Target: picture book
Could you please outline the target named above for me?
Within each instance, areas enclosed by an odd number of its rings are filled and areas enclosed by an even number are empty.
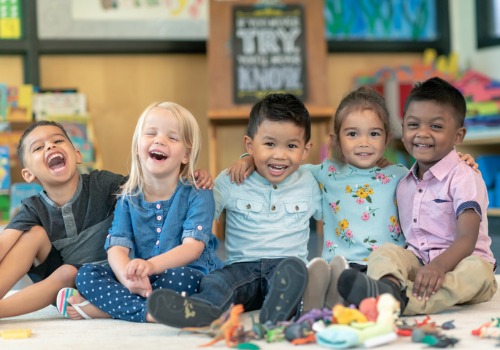
[[[33,109],[36,120],[46,119],[50,119],[54,117],[63,116],[71,117],[75,116],[85,116],[87,112],[86,109],[86,97],[84,94],[71,92],[46,92],[44,93],[35,93],[33,99]]]
[[[42,187],[36,183],[15,183],[11,186],[10,199],[10,217],[12,217],[16,214],[19,209],[21,205],[21,201],[26,198],[37,194],[42,191]]]
[[[10,188],[11,177],[10,176],[10,163],[9,158],[10,160],[9,150],[8,146],[5,146],[1,145],[0,148],[0,193],[5,192],[7,192]]]
[[[32,114],[33,96],[33,87],[30,83],[17,86],[8,86],[7,101],[7,120],[15,122],[28,122],[33,120]]]
[[[0,83],[0,121],[5,121],[7,118],[7,85],[2,83]]]

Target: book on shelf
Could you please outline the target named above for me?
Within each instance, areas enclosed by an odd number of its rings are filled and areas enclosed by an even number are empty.
[[[3,83],[0,83],[0,121],[5,121],[7,118],[7,95],[8,91],[7,89],[7,85]]]
[[[11,182],[10,169],[10,159],[9,148],[8,146],[0,145],[0,194],[7,193],[9,192]]]
[[[7,86],[7,121],[16,122],[28,122],[33,120],[32,112],[33,100],[33,86],[30,84],[24,84],[16,86]]]
[[[17,147],[21,136],[24,130],[7,130],[5,131],[0,131],[0,145],[7,147],[9,152],[10,164],[11,168],[19,166],[19,161],[17,155]]]
[[[43,189],[40,185],[36,183],[15,183],[11,186],[10,197],[10,205],[9,216],[12,217],[15,215],[20,208],[22,200],[31,196],[38,194]]]
[[[36,120],[49,119],[55,117],[66,117],[71,118],[75,116],[84,117],[87,115],[86,106],[86,95],[80,93],[63,91],[64,92],[47,92],[34,94],[33,99],[33,109]]]

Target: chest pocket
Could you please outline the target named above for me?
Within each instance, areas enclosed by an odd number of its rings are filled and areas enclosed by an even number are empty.
[[[256,214],[258,214],[262,211],[263,207],[263,202],[256,201],[252,200],[242,199],[238,199],[236,202],[236,207],[238,212],[245,216],[245,218],[251,217]]]
[[[303,201],[299,201],[301,202],[295,202],[285,203],[285,212],[286,210],[285,219],[285,223],[288,225],[295,225],[301,222],[301,220],[304,220],[304,216],[307,211],[308,211],[308,207],[307,202]]]

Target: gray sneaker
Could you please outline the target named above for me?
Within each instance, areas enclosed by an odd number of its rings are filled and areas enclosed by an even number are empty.
[[[280,262],[276,268],[269,291],[265,298],[264,302],[259,315],[259,322],[262,324],[268,323],[275,324],[281,321],[286,321],[292,318],[297,311],[299,305],[303,295],[307,282],[307,269],[303,261],[295,257],[289,257]]]
[[[338,291],[337,285],[338,281],[340,275],[344,270],[349,269],[349,265],[346,259],[342,256],[336,256],[332,258],[329,264],[330,268],[330,283],[326,294],[325,301],[325,308],[332,309],[334,305],[339,304],[343,304],[344,300]]]
[[[313,259],[307,264],[308,276],[308,280],[303,299],[303,313],[310,311],[312,309],[323,309],[325,302],[326,294],[330,284],[331,273],[330,272],[330,267],[324,259],[318,257]]]

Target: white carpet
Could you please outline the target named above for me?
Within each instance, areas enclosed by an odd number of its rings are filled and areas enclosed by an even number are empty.
[[[0,349],[32,350],[45,349],[51,350],[64,349],[93,349],[97,350],[118,349],[122,350],[131,349],[135,350],[144,349],[194,349],[210,340],[208,336],[181,333],[176,329],[154,324],[140,324],[114,320],[102,320],[74,321],[62,318],[54,307],[50,306],[38,312],[19,317],[0,320],[0,331],[10,329],[24,329],[28,328],[32,330],[32,337],[25,339],[14,339],[8,340],[0,338]],[[453,336],[460,339],[459,343],[455,345],[455,349],[469,349],[478,348],[482,350],[497,349],[496,345],[500,341],[495,339],[482,339],[471,335],[472,330],[496,317],[500,317],[500,293],[497,294],[492,301],[474,306],[456,307],[444,313],[431,316],[431,320],[440,325],[444,322],[454,319],[456,328],[445,332],[449,336]],[[385,349],[420,349],[428,347],[421,343],[412,343],[410,338],[399,337],[395,342],[379,347]],[[262,341],[255,341],[263,349],[289,349],[294,346],[287,342],[269,343]],[[325,349],[315,344],[301,346],[304,350]],[[211,348],[226,349],[225,343],[221,342]],[[413,318],[423,320],[422,316]]]

